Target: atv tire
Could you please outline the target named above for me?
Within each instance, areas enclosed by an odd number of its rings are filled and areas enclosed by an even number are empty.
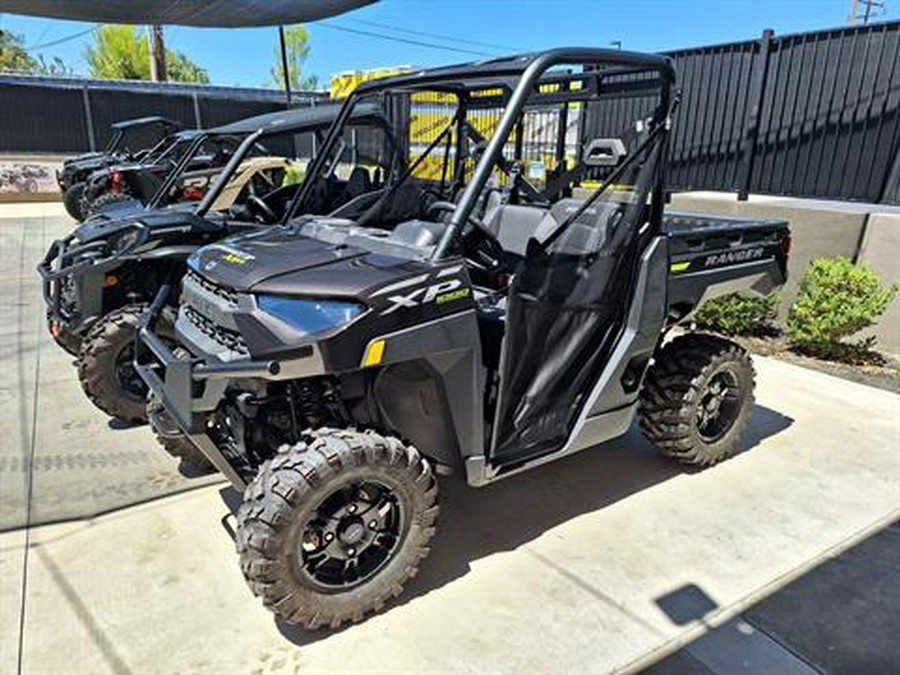
[[[689,334],[676,338],[666,345],[649,369],[640,395],[639,418],[644,435],[664,454],[686,464],[713,465],[738,451],[741,436],[747,425],[754,398],[754,371],[748,353],[738,345],[725,339],[703,334]]]
[[[84,204],[84,193],[86,186],[85,182],[80,182],[72,185],[63,195],[63,202],[65,209],[72,218],[79,222],[83,221],[85,217]]]
[[[417,573],[419,564],[428,553],[438,511],[437,485],[428,462],[412,447],[395,438],[368,431],[321,429],[309,433],[307,441],[283,447],[277,456],[266,463],[246,489],[237,517],[236,545],[243,574],[253,593],[262,598],[264,605],[288,623],[313,629],[360,621],[366,614],[380,610],[389,599],[402,593],[403,585]]]
[[[214,472],[215,468],[204,455],[177,426],[166,411],[161,401],[155,396],[151,394],[147,406],[147,416],[150,423],[150,427],[157,441],[169,455],[179,460],[183,471],[193,476]]]
[[[132,364],[134,344],[140,317],[147,307],[143,305],[128,305],[111,312],[93,325],[83,340],[78,362],[79,380],[86,395],[98,408],[112,417],[135,423],[145,423],[147,419],[147,387],[134,370]],[[174,340],[174,333],[171,312],[165,310],[157,323],[157,333],[165,339]]]
[[[86,208],[86,216],[92,216],[96,215],[108,207],[112,206],[128,204],[141,205],[141,202],[127,193],[117,192],[105,192],[94,199]]]

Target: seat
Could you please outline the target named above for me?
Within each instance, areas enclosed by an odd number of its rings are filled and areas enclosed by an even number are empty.
[[[538,207],[522,205],[503,204],[496,193],[492,193],[489,197],[485,210],[484,224],[495,236],[505,251],[515,256],[524,257],[528,242],[536,232],[547,214],[546,210]]]
[[[553,252],[575,255],[597,252],[601,249],[624,211],[623,205],[612,202],[599,202],[590,206],[572,222],[553,244]],[[534,235],[538,241],[543,242],[576,211],[584,205],[583,201],[573,198],[561,200],[553,205],[544,221],[540,225]]]
[[[362,167],[354,167],[349,176],[343,191],[335,200],[332,206],[333,210],[347,203],[357,197],[371,191],[372,187],[371,179],[368,171]]]

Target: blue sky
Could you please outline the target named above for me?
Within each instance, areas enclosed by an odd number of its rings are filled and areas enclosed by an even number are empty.
[[[562,45],[609,46],[612,41],[621,41],[626,49],[652,51],[754,38],[766,27],[783,34],[847,25],[851,0],[541,0],[385,0],[343,16],[307,25],[311,35],[311,51],[304,72],[316,74],[326,84],[329,75],[340,71],[402,65],[438,65]],[[208,70],[215,84],[258,86],[268,79],[277,37],[276,29],[203,29],[170,26],[167,30],[168,45],[185,51]],[[0,27],[24,35],[26,47],[44,45],[86,30],[90,24],[0,14]],[[57,54],[83,74],[88,74],[82,53],[89,35],[38,50],[50,58]],[[900,0],[886,0],[886,10],[876,16],[876,21],[900,18]],[[383,39],[350,31],[388,35],[401,40],[439,44],[448,50]],[[421,32],[458,40],[445,40]]]

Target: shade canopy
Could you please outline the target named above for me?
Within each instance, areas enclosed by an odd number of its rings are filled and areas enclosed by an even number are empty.
[[[313,21],[333,16],[373,3],[378,0],[195,0],[187,3],[182,0],[0,0],[0,12],[104,23],[155,24],[218,27],[231,27],[281,25]]]

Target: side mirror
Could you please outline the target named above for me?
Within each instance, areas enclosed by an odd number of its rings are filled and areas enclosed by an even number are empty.
[[[602,167],[610,167],[618,165],[621,160],[627,155],[627,151],[622,141],[617,138],[597,138],[590,141],[587,145],[583,153],[582,160],[587,166]]]

